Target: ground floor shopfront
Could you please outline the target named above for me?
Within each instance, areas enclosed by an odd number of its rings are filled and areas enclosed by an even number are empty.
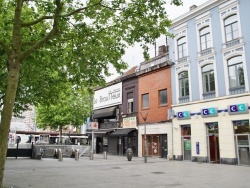
[[[237,95],[228,97],[218,98],[217,99],[182,105],[174,105],[173,108],[175,115],[173,119],[173,158],[176,160],[185,160],[201,162],[209,162],[227,164],[250,165],[250,127],[249,123],[250,117],[249,113],[250,103],[247,103],[250,99],[249,93],[242,95]]]
[[[171,156],[172,156],[172,125],[169,121],[164,123],[144,124],[139,125],[138,130],[138,156],[141,157],[147,155],[145,156],[158,157],[167,158]],[[146,129],[146,143],[145,140],[145,127]],[[147,145],[147,148],[144,147]]]
[[[108,154],[115,155],[122,155],[122,156],[126,155],[126,150],[130,147],[133,151],[133,156],[138,156],[138,133],[137,129],[133,128],[131,129],[126,129],[106,130],[98,130],[94,131],[94,149],[95,153],[99,154],[104,152],[105,150]]]

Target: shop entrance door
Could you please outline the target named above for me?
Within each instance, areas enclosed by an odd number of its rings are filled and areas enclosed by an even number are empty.
[[[210,162],[219,163],[220,161],[219,145],[219,139],[218,135],[210,135],[208,136],[209,144],[209,156],[210,160],[209,160]]]
[[[161,144],[162,148],[161,157],[163,158],[167,158],[168,152],[168,145],[167,138],[167,134],[163,134],[165,135],[161,135],[160,139],[161,137]]]
[[[184,156],[183,155],[183,160],[191,160],[191,138],[189,137],[182,137],[183,150],[183,154]]]
[[[237,121],[233,121],[234,132],[235,134],[236,152],[237,157],[239,166],[240,165],[250,165],[250,129],[249,120],[241,120]]]
[[[237,153],[238,163],[241,165],[250,165],[250,152],[249,154],[250,148],[249,142],[250,138],[249,139],[250,135],[236,135],[236,139]]]
[[[147,141],[148,151],[148,156],[157,157],[161,157],[161,151],[160,140],[160,136],[158,135],[147,135],[146,137]],[[145,154],[145,149],[143,144],[143,157]],[[144,144],[144,135],[142,139],[142,140]]]
[[[218,123],[216,122],[214,123],[208,123],[206,124],[207,128],[207,134],[208,152],[209,162],[214,163],[220,163],[220,159],[219,142],[219,134]]]
[[[191,153],[191,127],[188,123],[188,125],[181,125],[181,132],[182,140],[183,160],[189,160],[191,161],[192,154]]]

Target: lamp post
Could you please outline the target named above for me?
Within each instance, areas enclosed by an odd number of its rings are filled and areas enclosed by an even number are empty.
[[[147,163],[148,148],[147,145],[146,130],[146,122],[148,114],[148,112],[140,112],[141,115],[144,121],[144,143],[145,141],[144,148],[144,162]]]

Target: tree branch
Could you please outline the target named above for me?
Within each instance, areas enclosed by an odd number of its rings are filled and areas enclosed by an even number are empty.
[[[29,22],[25,22],[27,23],[23,22],[21,24],[22,27],[26,27],[34,25],[44,20],[49,19],[53,19],[53,16],[43,16],[41,17],[36,20]]]
[[[23,53],[20,57],[21,62],[23,59],[29,55],[34,51],[42,47],[42,46],[56,35],[58,31],[58,27],[59,23],[60,15],[62,9],[61,0],[55,0],[56,4],[56,7],[54,17],[54,21],[52,30],[44,37],[39,41],[32,46],[28,49],[25,51]]]
[[[2,46],[4,52],[9,56],[10,54],[10,50],[4,42],[5,41],[0,41],[0,46]]]
[[[43,16],[41,17],[36,20],[29,22],[22,22],[21,25],[22,27],[26,27],[34,25],[43,21],[47,19],[53,19],[53,16]],[[93,7],[97,5],[101,5],[102,0],[98,1],[100,2],[94,4],[90,6],[80,8],[72,11],[72,12],[62,15],[60,16],[63,17],[69,17],[75,14],[79,13],[84,10],[88,8]]]

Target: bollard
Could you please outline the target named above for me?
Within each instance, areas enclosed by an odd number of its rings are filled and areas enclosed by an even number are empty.
[[[107,159],[107,152],[105,150],[103,153],[103,158],[106,159]]]
[[[59,149],[58,152],[58,160],[61,161],[63,160],[63,155],[61,149]]]
[[[90,155],[90,160],[93,160],[93,152],[91,150]]]
[[[78,161],[79,159],[79,152],[77,148],[75,151],[75,160]]]

